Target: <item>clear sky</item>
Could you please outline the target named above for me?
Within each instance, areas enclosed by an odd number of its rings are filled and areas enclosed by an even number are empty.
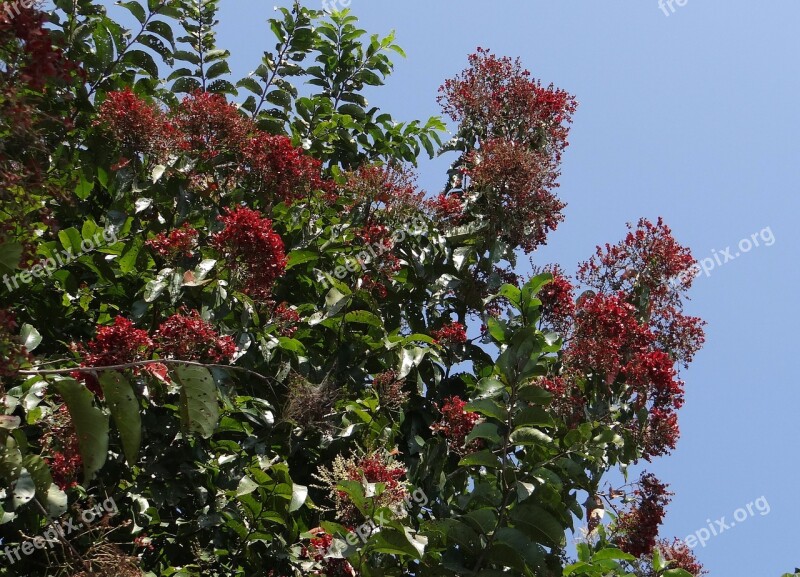
[[[397,62],[395,75],[370,100],[400,119],[424,118],[439,113],[435,98],[440,83],[466,66],[466,55],[481,45],[503,55],[519,56],[536,77],[574,92],[580,103],[563,168],[561,195],[568,204],[565,223],[551,237],[551,245],[535,255],[535,263],[559,262],[569,271],[592,253],[595,244],[620,240],[627,221],[663,216],[680,241],[691,246],[697,258],[731,258],[698,278],[689,311],[708,319],[708,343],[685,375],[688,400],[681,414],[682,439],[676,452],[650,466],[676,493],[662,534],[684,538],[720,520],[729,527],[694,550],[714,577],[778,576],[800,564],[798,434],[800,387],[790,371],[798,333],[797,273],[800,163],[797,158],[800,117],[795,109],[800,98],[800,4],[794,0],[681,0],[686,5],[660,10],[658,0],[614,1],[517,0],[512,2],[351,0],[351,8],[368,31],[384,33],[394,28],[409,58]],[[257,65],[262,51],[274,44],[265,22],[273,13],[273,3],[262,0],[223,0],[218,44],[233,51],[234,79],[245,75]],[[420,183],[433,192],[443,181],[443,167],[449,160],[423,164]],[[738,242],[758,238],[758,247]],[[322,8],[322,0],[309,0],[312,7]]]

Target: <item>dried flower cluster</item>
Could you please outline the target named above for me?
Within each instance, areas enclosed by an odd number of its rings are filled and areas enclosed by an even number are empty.
[[[408,392],[404,391],[405,379],[399,379],[396,370],[389,370],[375,375],[372,385],[377,392],[382,406],[395,410],[401,408],[407,401],[410,396]]]
[[[30,360],[30,356],[16,334],[17,330],[17,324],[15,315],[8,310],[0,309],[0,384],[3,378],[14,376],[22,365]]]
[[[41,445],[45,460],[50,468],[54,481],[63,491],[77,484],[78,474],[82,467],[82,460],[79,447],[79,441],[70,414],[66,405],[61,405],[49,418],[49,429],[45,431],[41,438]]]
[[[653,475],[649,473],[642,473],[638,482],[638,487],[634,492],[635,501],[631,505],[628,510],[619,515],[616,526],[617,535],[617,545],[624,551],[636,557],[640,557],[651,553],[656,544],[659,528],[663,520],[666,505],[670,502],[671,493],[667,491],[667,485],[663,484]]]

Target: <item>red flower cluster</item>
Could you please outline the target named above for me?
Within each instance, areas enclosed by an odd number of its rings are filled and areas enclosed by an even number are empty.
[[[636,500],[632,505],[629,510],[619,515],[616,525],[617,536],[616,541],[619,548],[633,556],[638,557],[650,554],[655,546],[659,529],[665,513],[665,507],[669,504],[672,493],[667,491],[667,485],[662,483],[653,475],[649,473],[642,473],[638,482],[638,488],[634,493]]]
[[[171,231],[167,234],[163,233],[159,233],[155,238],[149,240],[144,243],[167,261],[172,261],[181,256],[190,258],[194,255],[194,251],[197,246],[197,240],[199,232],[188,223],[184,223],[182,227]]]
[[[289,307],[288,303],[282,302],[274,309],[272,323],[276,325],[278,334],[282,336],[291,338],[297,330],[297,326],[301,319],[299,313],[295,310]]]
[[[364,457],[358,462],[358,467],[350,471],[349,480],[356,481],[360,481],[364,479],[369,483],[383,483],[385,486],[385,490],[381,497],[386,496],[387,503],[394,504],[400,503],[405,499],[406,491],[404,484],[401,480],[406,474],[405,468],[398,466],[392,466],[386,463],[382,456],[377,453],[372,454]]]
[[[584,409],[586,402],[586,398],[581,391],[576,385],[574,379],[567,377],[559,377],[544,378],[537,382],[539,387],[549,392],[553,395],[553,400],[550,406],[554,412],[558,415],[570,426],[576,426],[585,418]]]
[[[472,186],[484,191],[484,201],[476,206],[486,211],[493,226],[490,232],[513,246],[519,246],[528,254],[538,246],[545,244],[548,233],[556,228],[564,219],[562,211],[566,205],[558,199],[552,190],[557,187],[558,168],[552,164],[552,159],[545,153],[530,149],[518,142],[502,139],[491,139],[483,142],[480,149],[469,154],[466,159],[470,167],[467,173],[472,180]]]
[[[440,329],[431,331],[431,336],[439,343],[446,346],[449,345],[463,344],[467,342],[467,338],[466,327],[462,324],[458,322],[451,322],[443,325]]]
[[[391,458],[381,453],[376,452],[356,459],[340,460],[338,466],[342,468],[339,473],[341,477],[336,480],[356,481],[360,483],[380,483],[384,485],[383,492],[373,498],[375,509],[385,507],[399,512],[402,508],[407,497],[407,492],[404,484],[401,479],[406,475],[406,469]],[[354,522],[364,518],[346,492],[336,489],[334,484],[333,489],[337,502],[337,510],[343,519]]]
[[[82,366],[89,367],[96,367],[126,364],[148,359],[151,355],[154,345],[147,331],[135,328],[133,322],[121,316],[117,316],[112,326],[99,326],[96,335],[87,345]]]
[[[233,337],[220,335],[209,323],[202,318],[197,310],[191,310],[188,315],[178,313],[165,320],[160,326],[156,333],[154,340],[160,352],[170,358],[211,363],[230,362],[237,351]]]
[[[464,206],[462,200],[458,194],[448,194],[442,193],[431,199],[426,201],[426,207],[436,221],[447,226],[457,226],[463,219]]]
[[[656,224],[642,218],[635,229],[629,224],[629,231],[625,239],[616,245],[605,244],[605,248],[598,247],[595,255],[580,266],[578,277],[583,284],[602,292],[623,292],[630,302],[637,302],[645,295],[649,322],[654,330],[656,342],[677,361],[687,365],[704,342],[703,323],[699,318],[682,315],[682,293],[691,286],[696,270],[693,266],[696,262],[688,248],[681,246],[672,235],[670,228],[659,218]]]
[[[398,224],[419,214],[424,205],[424,194],[417,189],[415,175],[410,170],[395,166],[364,166],[347,175],[347,180],[342,194],[353,200],[347,208],[351,211],[356,208],[361,208],[370,219],[379,218]],[[377,217],[374,211],[381,209]]]
[[[479,48],[469,58],[470,67],[454,78],[447,80],[440,89],[439,101],[445,111],[453,120],[471,128],[474,133],[481,138],[501,137],[520,142],[524,146],[547,150],[558,161],[561,152],[567,145],[568,127],[577,104],[573,96],[552,86],[544,88],[540,82],[530,78],[530,72],[523,69],[518,59],[514,60],[507,57],[499,58],[491,54],[489,50]]]
[[[439,101],[444,111],[460,124],[460,131],[467,142],[477,141],[481,147],[468,153],[461,160],[466,163],[466,173],[472,180],[472,186],[482,190],[483,196],[473,209],[486,214],[491,225],[486,233],[489,238],[499,238],[528,252],[545,243],[547,234],[563,220],[562,210],[565,205],[554,195],[562,152],[567,145],[568,127],[577,105],[573,97],[562,90],[542,86],[540,82],[531,79],[528,71],[522,69],[519,60],[497,57],[480,48],[468,58],[470,67],[441,87]]]
[[[240,151],[246,142],[247,136],[253,126],[242,116],[235,106],[227,102],[224,96],[201,91],[197,91],[183,99],[175,115],[175,121],[179,134],[178,148],[183,151],[197,153],[203,159],[207,160],[224,153],[234,153]]]
[[[466,401],[456,396],[451,396],[445,400],[440,410],[442,417],[440,421],[431,425],[431,430],[435,433],[441,433],[449,440],[451,449],[457,453],[467,453],[480,447],[480,440],[476,440],[464,447],[466,437],[472,430],[481,418],[478,414],[465,411]]]
[[[270,200],[275,199],[288,203],[306,196],[313,190],[331,191],[332,184],[321,177],[321,162],[303,153],[301,149],[294,147],[290,138],[280,135],[274,135],[261,132],[248,139],[242,147],[242,156],[245,172],[249,177],[249,183],[254,190],[267,194]]]
[[[224,230],[212,236],[212,243],[225,257],[232,272],[242,282],[243,291],[254,299],[267,300],[271,294],[274,283],[284,272],[287,262],[282,239],[272,228],[272,222],[257,211],[242,206],[235,209],[228,209],[226,215],[219,217],[225,225]]]
[[[672,543],[664,539],[658,541],[656,546],[659,550],[663,559],[668,562],[671,569],[682,569],[686,571],[694,577],[700,577],[708,573],[697,559],[690,548],[683,542],[676,538]],[[657,577],[653,574],[646,577]]]
[[[538,297],[542,302],[542,324],[558,333],[564,338],[568,336],[575,312],[574,287],[558,264],[545,271],[553,274],[553,280],[544,286],[538,293]]]
[[[565,352],[571,367],[587,372],[604,374],[607,384],[614,381],[624,365],[626,357],[646,351],[652,340],[652,336],[647,328],[637,321],[635,307],[624,300],[623,295],[610,295],[600,294],[583,299],[577,310],[573,338]]]
[[[51,470],[53,480],[63,491],[77,484],[77,476],[82,466],[82,459],[80,454],[78,438],[70,414],[66,405],[62,405],[59,409],[54,412],[50,420],[50,427],[42,434],[41,445],[44,453],[46,453],[45,460]]]
[[[8,74],[12,71],[19,71],[18,83],[40,91],[50,79],[59,79],[66,80],[75,66],[64,58],[62,51],[54,46],[54,38],[45,26],[47,20],[45,13],[32,6],[33,2],[24,2],[5,0],[0,4],[0,47],[3,51],[4,74]]]
[[[30,356],[15,334],[17,329],[17,324],[15,316],[12,312],[4,309],[0,309],[0,382],[3,378],[15,376],[21,365],[30,360]]]
[[[309,575],[331,577],[356,577],[356,572],[346,559],[330,558],[324,557],[330,549],[333,543],[333,536],[326,533],[321,528],[309,532],[315,535],[310,539],[309,546],[302,549],[301,556],[323,564],[322,571],[311,571]]]
[[[135,154],[151,154],[160,159],[171,149],[175,135],[174,129],[162,110],[133,93],[129,87],[121,91],[108,93],[99,108],[95,124],[104,128],[114,140],[119,141],[127,152]]]

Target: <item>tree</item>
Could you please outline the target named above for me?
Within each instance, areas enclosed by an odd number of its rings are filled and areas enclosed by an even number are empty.
[[[58,0],[46,26],[42,13],[4,1],[2,20],[2,98],[4,143],[0,160],[0,258],[6,290],[0,301],[3,413],[0,417],[0,474],[6,482],[0,528],[7,560],[0,574],[41,575],[574,575],[697,575],[703,570],[686,548],[657,538],[669,494],[665,485],[647,473],[627,490],[600,487],[608,471],[667,454],[676,446],[683,387],[677,372],[703,344],[702,321],[682,313],[683,296],[696,272],[694,260],[662,221],[640,220],[620,243],[599,248],[571,281],[558,266],[541,266],[529,280],[515,274],[519,252],[532,253],[563,218],[556,182],[576,101],[569,93],[533,80],[519,62],[478,49],[463,73],[444,83],[439,101],[458,128],[442,145],[443,120],[400,122],[365,101],[363,88],[380,85],[392,69],[389,53],[404,54],[390,36],[368,35],[347,10],[327,15],[296,4],[269,22],[277,43],[247,78],[231,83],[227,55],[215,42],[217,0],[154,0],[121,2],[137,25],[129,31],[92,0]],[[416,187],[413,169],[421,153],[455,155],[443,192],[429,198]],[[566,531],[588,531],[573,560],[568,560]],[[79,519],[79,528],[61,531],[68,519]],[[628,495],[628,508],[618,512],[616,502]]]

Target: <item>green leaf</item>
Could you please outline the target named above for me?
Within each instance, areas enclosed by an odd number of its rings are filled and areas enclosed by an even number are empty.
[[[103,466],[107,458],[109,438],[109,416],[94,405],[94,395],[82,384],[73,379],[58,379],[54,384],[56,389],[65,401],[71,416],[77,434],[84,471],[84,482],[88,483]]]
[[[19,265],[23,251],[22,245],[18,243],[7,243],[0,244],[0,272],[6,273],[10,273],[17,269]]]
[[[560,547],[565,541],[565,536],[566,528],[551,514],[543,508],[531,503],[526,502],[515,508],[512,512],[511,517],[516,527],[529,534],[531,538],[539,542],[543,540],[546,545],[556,547]]]
[[[287,260],[286,270],[290,269],[295,266],[309,262],[316,262],[319,260],[319,256],[316,252],[308,250],[298,250],[288,253]]]
[[[498,457],[488,450],[484,450],[467,455],[459,461],[459,466],[483,466],[491,468],[498,468],[500,464]]]
[[[295,483],[294,482],[292,489],[292,497],[291,502],[289,508],[289,513],[296,511],[301,508],[304,504],[308,496],[308,487]]]
[[[511,442],[516,445],[535,445],[548,444],[552,443],[552,438],[543,432],[533,427],[521,427],[516,429],[511,433],[510,438]]]
[[[597,552],[591,557],[592,561],[614,560],[633,561],[637,558],[617,548],[611,547],[607,547]]]
[[[409,557],[416,559],[421,559],[421,552],[418,547],[413,543],[408,533],[392,528],[384,528],[371,536],[365,547],[366,551]]]
[[[131,385],[121,372],[114,371],[105,371],[100,374],[99,381],[103,390],[105,400],[118,431],[129,466],[133,466],[137,463],[142,434],[142,428],[139,402]]]
[[[506,408],[496,401],[488,398],[486,399],[479,399],[471,402],[464,406],[466,411],[481,413],[486,416],[494,418],[501,421],[506,421],[508,416]]]
[[[351,323],[357,323],[370,325],[379,328],[383,328],[383,323],[381,319],[373,313],[365,310],[360,310],[358,311],[350,311],[345,316],[345,321]]]
[[[180,412],[183,426],[185,430],[198,434],[205,438],[209,438],[214,432],[219,419],[219,409],[217,397],[217,389],[212,376],[207,368],[193,365],[179,365],[173,370],[180,385]]]
[[[553,418],[543,409],[541,407],[534,406],[521,409],[514,417],[514,423],[519,426],[527,425],[528,426],[554,426]]]
[[[469,433],[465,439],[465,444],[475,439],[486,439],[493,443],[500,443],[502,440],[499,434],[497,425],[490,423],[480,423],[474,427],[472,431]]]
[[[34,351],[42,341],[42,337],[38,331],[31,325],[26,323],[21,327],[20,336],[27,351],[30,352]]]
[[[128,1],[126,2],[117,2],[117,4],[124,7],[142,24],[146,23],[147,18],[146,13],[144,9],[138,2],[134,1]]]

